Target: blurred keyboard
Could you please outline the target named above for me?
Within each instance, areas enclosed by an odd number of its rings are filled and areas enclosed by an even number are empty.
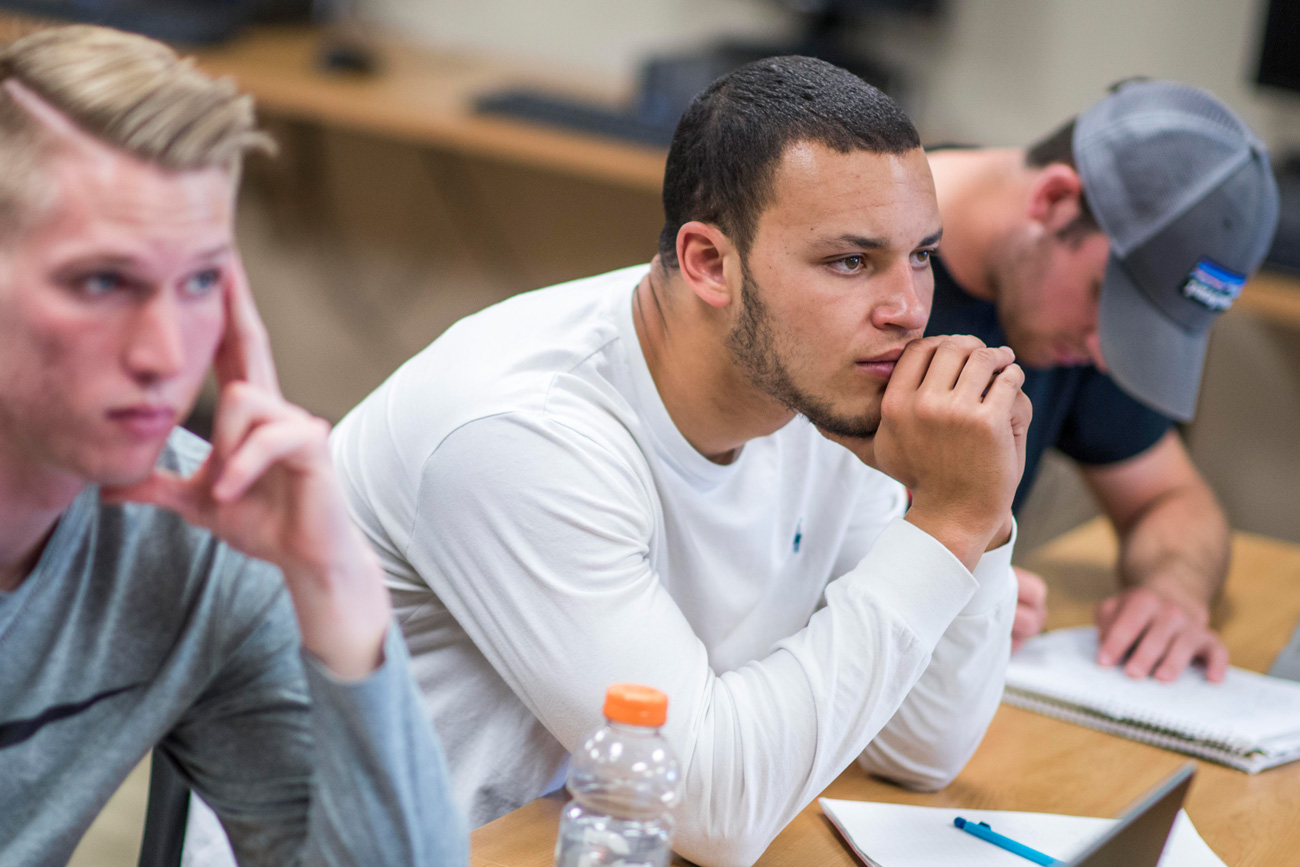
[[[647,145],[667,147],[671,142],[676,122],[666,125],[645,120],[630,111],[620,111],[535,90],[517,89],[488,94],[477,99],[475,105],[477,112],[527,120],[558,128]]]

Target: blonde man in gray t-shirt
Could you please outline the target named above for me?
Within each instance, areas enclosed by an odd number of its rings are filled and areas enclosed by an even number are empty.
[[[461,824],[448,805],[443,756],[420,710],[376,561],[348,518],[328,457],[325,425],[281,398],[266,340],[233,243],[233,204],[242,153],[269,143],[253,124],[251,103],[228,82],[212,82],[156,42],[99,28],[69,26],[34,34],[0,51],[0,654],[0,864],[63,864],[111,792],[150,749],[163,750],[222,819],[242,864],[456,864],[467,857]],[[212,448],[177,428],[214,364],[221,391]]]

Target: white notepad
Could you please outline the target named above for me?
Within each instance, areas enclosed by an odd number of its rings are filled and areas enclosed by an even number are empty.
[[[1073,859],[1117,820],[1053,814],[926,807],[821,798],[818,803],[858,855],[869,867],[1033,867],[1030,861],[954,827],[953,818],[959,815],[975,822],[987,822],[993,830],[1060,860]],[[1224,863],[1205,843],[1186,814],[1180,810],[1158,867],[1225,867]]]
[[[1129,678],[1120,667],[1101,667],[1095,662],[1099,644],[1095,627],[1056,630],[1030,639],[1010,660],[1003,702],[1118,735],[1218,762],[1252,773],[1300,758],[1300,684],[1233,667],[1220,685],[1208,682],[1201,670],[1189,669],[1173,683]]]

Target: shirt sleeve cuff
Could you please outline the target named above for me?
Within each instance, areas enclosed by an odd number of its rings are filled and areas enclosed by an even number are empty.
[[[368,694],[382,695],[394,688],[394,684],[402,684],[405,677],[407,650],[397,626],[390,624],[383,640],[381,662],[374,670],[360,678],[341,678],[332,671],[314,654],[304,648],[300,651],[309,686],[314,693],[320,687],[332,692],[355,692],[357,699]]]
[[[972,575],[980,587],[962,609],[961,616],[971,616],[983,614],[997,607],[1005,597],[1009,586],[1014,585],[1014,575],[1011,562],[1015,543],[1018,533],[1018,526],[1013,518],[1011,534],[1007,543],[982,555]]]
[[[858,568],[873,575],[869,586],[877,598],[900,616],[920,641],[931,648],[935,645],[954,619],[979,589],[974,577],[948,549],[931,536],[902,518],[892,521],[881,534]]]

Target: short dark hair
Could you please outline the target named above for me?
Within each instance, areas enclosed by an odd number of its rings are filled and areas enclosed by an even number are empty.
[[[842,153],[860,150],[896,155],[920,147],[920,139],[912,123],[892,99],[848,71],[812,57],[786,56],[754,61],[718,79],[694,99],[677,125],[667,160],[663,189],[665,220],[658,245],[661,261],[670,268],[677,268],[676,239],[681,225],[696,220],[717,225],[746,253],[753,238],[759,215],[769,202],[776,166],[788,147],[799,142],[816,142]]]
[[[1052,164],[1063,164],[1078,172],[1073,149],[1073,138],[1077,118],[1072,117],[1054,131],[1026,149],[1025,164],[1032,168],[1044,168]],[[1092,232],[1101,231],[1101,227],[1090,208],[1085,192],[1080,194],[1080,212],[1078,217],[1057,234],[1063,240],[1071,242],[1080,240]]]

